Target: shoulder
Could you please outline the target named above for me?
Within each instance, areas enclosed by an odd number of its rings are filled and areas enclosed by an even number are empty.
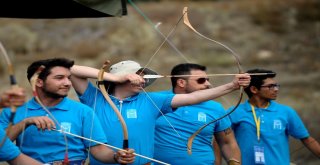
[[[297,112],[290,106],[283,104],[281,104],[275,101],[272,101],[271,103],[271,107],[269,108],[273,108],[275,109],[283,111],[281,112],[286,112],[290,113],[295,112],[293,113]]]
[[[161,90],[163,91],[152,92],[152,93],[165,94],[175,94],[171,91],[173,90]]]
[[[1,109],[0,110],[0,115],[3,114],[11,114],[11,108],[9,107],[5,107]],[[27,107],[27,103],[24,103],[24,104],[18,107],[16,107],[16,112],[26,111]]]
[[[230,119],[242,118],[243,115],[248,114],[243,112],[246,111],[247,107],[246,103],[240,103],[238,107],[234,106],[232,106],[227,109],[227,113],[231,113],[229,115]],[[236,108],[236,109],[233,108],[237,107]],[[231,112],[232,111],[234,112]]]
[[[209,101],[204,102],[209,105],[215,106],[216,107],[223,108],[224,109],[222,104],[219,102],[213,100],[209,100]]]
[[[214,109],[215,112],[223,112],[224,114],[225,110],[225,109],[221,103],[215,101],[209,100],[210,101],[206,101],[199,104],[200,105],[205,106],[205,107],[210,109]]]
[[[244,111],[245,110],[247,105],[245,104],[247,103],[240,103],[236,109],[237,112],[242,111]],[[229,111],[233,110],[233,109],[237,106],[233,105],[235,106],[231,106],[226,110]]]
[[[140,92],[139,96],[140,94],[141,96],[141,94],[145,96],[147,95],[151,97],[162,98],[164,98],[173,97],[175,94],[169,91],[159,91],[155,92],[146,92],[148,93]]]
[[[79,109],[84,110],[92,110],[92,108],[85,104],[80,102],[81,101],[77,101],[69,98],[66,98],[66,107],[67,105],[69,109],[73,109],[77,108],[79,111]]]

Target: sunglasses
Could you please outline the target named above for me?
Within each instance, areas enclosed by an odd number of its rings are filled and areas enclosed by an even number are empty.
[[[196,82],[199,84],[203,84],[207,81],[209,81],[209,78],[199,78],[195,80],[197,81]]]

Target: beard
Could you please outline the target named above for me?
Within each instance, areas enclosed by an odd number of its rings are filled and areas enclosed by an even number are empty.
[[[46,96],[54,99],[58,99],[63,98],[67,96],[67,94],[63,95],[49,91],[50,90],[47,90],[46,86],[44,86],[43,91],[43,92]]]
[[[46,95],[51,98],[58,99],[66,97],[68,95],[63,95],[49,91],[44,89],[43,91],[45,95]]]

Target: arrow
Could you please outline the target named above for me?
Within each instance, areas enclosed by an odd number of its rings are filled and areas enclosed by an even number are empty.
[[[144,75],[143,78],[150,79],[164,78],[179,77],[201,77],[198,75]],[[212,77],[227,76],[234,76],[239,74],[208,74],[205,76]],[[251,73],[248,75],[269,75],[274,73]]]

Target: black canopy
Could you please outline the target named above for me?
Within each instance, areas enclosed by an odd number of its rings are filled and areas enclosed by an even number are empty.
[[[56,18],[81,18],[104,17],[110,17],[127,15],[126,0],[2,0],[0,7],[0,17],[7,18],[32,18],[30,19],[39,18],[47,19]]]

